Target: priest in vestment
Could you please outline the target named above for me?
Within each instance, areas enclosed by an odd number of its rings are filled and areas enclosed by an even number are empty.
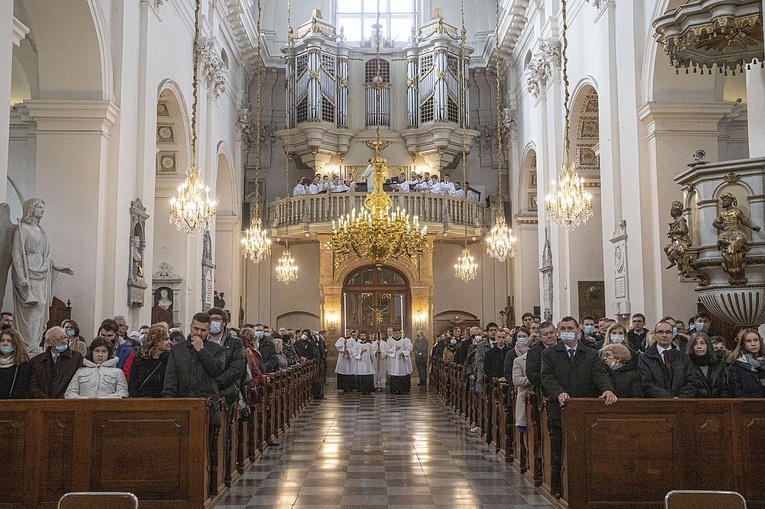
[[[387,344],[388,362],[388,369],[390,376],[390,387],[391,393],[395,394],[410,393],[410,381],[412,369],[411,357],[411,353],[413,346],[410,339],[402,336],[402,330],[398,329],[393,331],[393,338],[389,339]]]

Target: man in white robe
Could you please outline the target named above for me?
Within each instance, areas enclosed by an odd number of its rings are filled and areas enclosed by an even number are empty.
[[[410,339],[402,336],[402,329],[393,330],[393,338],[388,341],[388,368],[391,380],[390,385],[391,393],[396,394],[409,393],[411,384],[410,380],[412,371],[411,353],[413,346]]]
[[[354,360],[354,369],[357,380],[357,389],[362,394],[368,394],[375,390],[374,379],[375,369],[372,359],[372,354],[373,346],[364,333],[360,341],[352,348],[352,356]]]
[[[355,362],[352,355],[353,348],[357,345],[357,330],[350,330],[350,337],[341,337],[336,341],[335,346],[338,352],[338,357],[336,366],[337,382],[337,389],[345,392],[354,390],[356,388],[355,369]]]
[[[385,389],[387,383],[388,369],[387,339],[383,339],[380,333],[372,344],[373,361],[375,369],[374,381],[376,390],[381,391]],[[392,336],[392,328],[389,328],[391,338]]]

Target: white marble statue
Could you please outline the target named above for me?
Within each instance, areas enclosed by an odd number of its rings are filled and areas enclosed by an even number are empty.
[[[53,298],[52,289],[54,271],[74,275],[71,269],[57,266],[52,259],[49,239],[39,223],[44,213],[44,201],[39,198],[30,198],[23,203],[23,215],[14,233],[12,253],[13,263],[12,279],[14,288],[14,326],[22,334],[29,354],[35,354],[41,351],[39,343],[49,318],[49,308]]]
[[[0,310],[5,311],[4,302],[4,297],[9,271],[12,261],[12,246],[14,233],[16,229],[16,225],[11,221],[10,214],[10,207],[8,203],[0,203]]]

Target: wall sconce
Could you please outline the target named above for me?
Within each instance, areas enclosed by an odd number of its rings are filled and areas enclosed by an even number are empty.
[[[328,331],[332,332],[332,333],[336,332],[338,325],[338,317],[336,311],[331,311],[327,313],[326,324]]]
[[[414,316],[414,322],[415,328],[419,329],[424,327],[427,319],[427,315],[425,313],[418,309]]]

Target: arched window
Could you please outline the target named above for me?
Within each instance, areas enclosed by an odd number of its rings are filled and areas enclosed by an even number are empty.
[[[379,331],[385,332],[388,327],[401,328],[408,326],[409,322],[410,293],[408,281],[401,273],[389,267],[381,267],[367,266],[357,270],[347,277],[343,289],[343,322],[345,327],[367,332],[370,336]]]

